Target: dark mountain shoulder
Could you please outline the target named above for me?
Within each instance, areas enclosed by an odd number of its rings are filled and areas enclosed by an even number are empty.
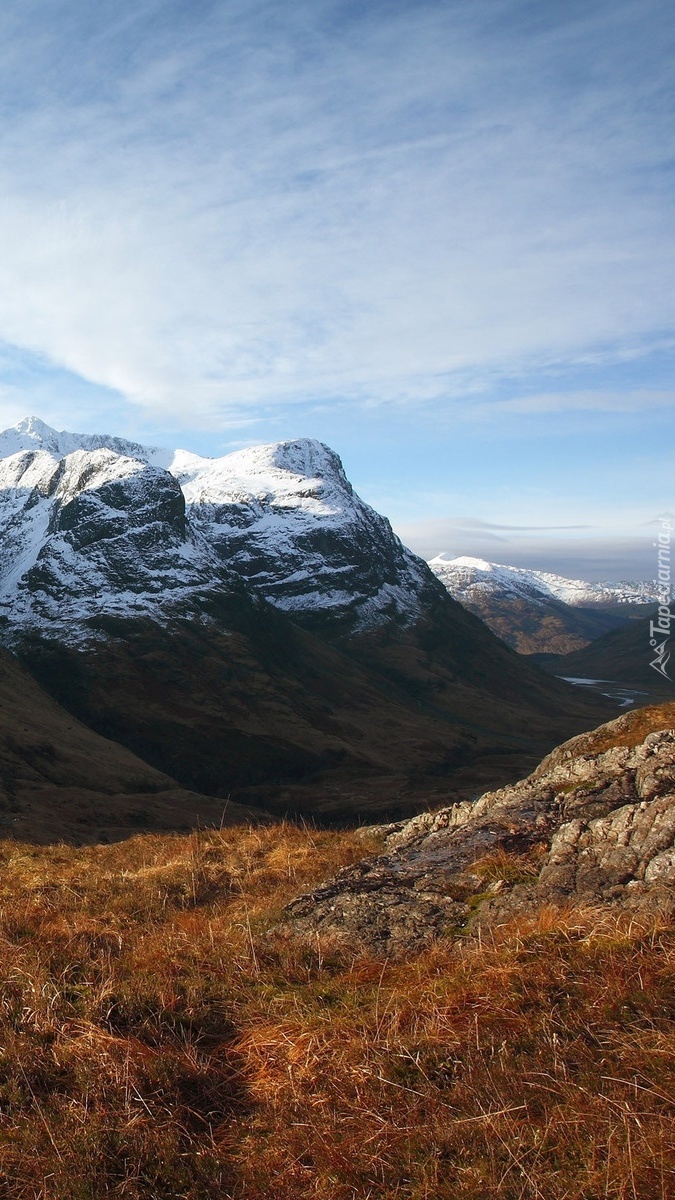
[[[124,747],[92,731],[50,697],[11,654],[0,649],[0,821],[4,834],[34,842],[68,841],[78,843],[120,839],[143,830],[178,830],[227,821],[254,819],[263,815],[233,804],[225,811],[221,800],[189,790]]]
[[[376,813],[414,812],[451,787],[460,795],[475,794],[476,788],[513,778],[536,763],[561,735],[588,728],[614,709],[553,679],[514,654],[441,590],[426,619],[412,628],[393,625],[369,636],[348,639],[303,629],[265,602],[229,591],[204,597],[201,614],[165,625],[147,620],[105,619],[106,638],[75,647],[42,637],[24,638],[20,647],[22,660],[58,701],[97,731],[120,742],[189,788],[286,812],[345,818]]]

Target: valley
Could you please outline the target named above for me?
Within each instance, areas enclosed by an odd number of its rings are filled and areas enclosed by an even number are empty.
[[[673,464],[675,348],[673,173],[675,5],[617,2],[253,0],[4,0],[0,23],[0,1200],[675,1200],[675,621]]]

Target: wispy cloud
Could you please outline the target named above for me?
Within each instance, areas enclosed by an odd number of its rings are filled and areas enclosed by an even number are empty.
[[[493,399],[474,403],[464,409],[464,416],[477,419],[514,415],[529,415],[583,412],[622,413],[640,413],[652,410],[665,410],[672,411],[675,407],[675,391],[643,388],[626,390],[596,388],[598,389],[572,390],[524,395],[508,399]]]
[[[436,524],[441,530],[454,530],[459,534],[467,533],[473,537],[477,532],[484,533],[490,533],[494,531],[507,532],[550,532],[554,531],[587,530],[593,526],[583,524],[577,525],[530,525],[500,524],[473,517],[462,517],[452,518],[448,517],[436,522],[432,520],[424,523],[427,528],[431,528]]]
[[[194,422],[254,412],[259,404],[343,395],[418,400],[475,388],[494,375],[601,353],[619,357],[628,345],[658,344],[675,318],[675,242],[665,154],[670,118],[665,102],[670,60],[664,48],[673,31],[672,9],[662,1],[528,5],[519,0],[354,6],[323,0],[280,6],[268,1],[123,3],[114,10],[80,0],[60,0],[49,6],[9,0],[0,19],[0,337],[153,410],[189,408]],[[642,402],[562,394],[508,400],[512,414]]]

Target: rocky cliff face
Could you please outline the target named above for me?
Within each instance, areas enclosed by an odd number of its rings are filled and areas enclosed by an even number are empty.
[[[440,587],[424,563],[402,546],[388,522],[356,496],[334,451],[310,438],[254,448],[211,460],[180,451],[164,452],[108,436],[59,433],[32,417],[0,435],[0,609],[10,630],[47,628],[72,642],[92,636],[91,617],[102,614],[153,616],[160,621],[190,606],[205,588],[241,588],[308,624],[326,623],[353,631],[371,630],[395,620],[405,624],[415,620]]]
[[[324,445],[308,438],[241,451],[215,461],[203,460],[172,464],[184,490],[189,518],[229,568],[233,569],[252,590],[299,621],[312,625],[328,620],[352,630],[365,630],[384,625],[393,617],[407,623],[418,618],[438,584],[424,563],[402,545],[387,520],[358,498],[348,480],[338,455]]]
[[[647,906],[675,909],[675,703],[632,712],[591,732],[568,741],[548,755],[531,775],[515,785],[487,793],[475,802],[460,803],[382,829],[387,853],[349,868],[317,890],[294,901],[287,912],[289,929],[345,937],[373,952],[392,956],[425,946],[439,936],[461,934],[477,922],[495,920],[542,903],[618,904],[637,909]]]
[[[188,526],[181,487],[170,474],[104,448],[89,451],[78,449],[60,459],[45,451],[22,451],[0,462],[0,609],[10,643],[15,630],[45,629],[72,643],[90,637],[97,618],[104,614],[167,615],[188,603],[196,591],[228,582],[226,569],[212,560],[199,535]]]

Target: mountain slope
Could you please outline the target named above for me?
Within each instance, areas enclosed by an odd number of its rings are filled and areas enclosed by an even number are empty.
[[[386,521],[355,496],[336,454],[318,442],[303,440],[245,450],[218,460],[146,448],[112,437],[59,433],[31,418],[0,436],[0,613],[0,633],[57,700],[98,731],[119,741],[188,787],[222,797],[234,792],[278,809],[339,814],[419,807],[444,777],[466,791],[523,769],[559,738],[599,721],[611,711],[524,663],[451,598],[424,562],[403,547]]]
[[[424,563],[404,548],[385,519],[356,497],[336,453],[309,438],[245,450],[214,460],[187,453],[156,450],[107,436],[60,433],[31,417],[0,435],[0,604],[10,613],[13,627],[38,628],[45,625],[71,640],[83,636],[82,623],[98,610],[167,617],[209,582],[223,587],[243,581],[248,590],[310,624],[324,622],[353,631],[385,625],[393,618],[406,623],[416,619],[436,584]]]
[[[584,608],[616,603],[632,605],[653,602],[658,596],[656,585],[641,582],[597,583],[563,577],[553,573],[514,567],[465,556],[449,559],[440,554],[428,564],[445,583],[449,590],[465,588],[501,588],[533,599],[546,597],[559,600],[571,606]]]
[[[393,616],[408,621],[418,616],[431,582],[423,564],[398,541],[388,521],[355,495],[337,455],[325,445],[305,438],[295,441],[246,449],[215,460],[197,460],[196,456],[176,455],[169,466],[182,485],[190,521],[206,536],[222,560],[256,592],[276,606],[311,625],[325,617],[349,629],[366,629],[385,623]]]
[[[283,812],[332,815],[411,812],[434,796],[463,795],[523,772],[555,742],[559,730],[577,732],[613,710],[522,663],[466,613],[406,633],[336,645],[296,625],[269,606],[253,607],[246,597],[225,596],[212,603],[209,620],[174,620],[168,627],[148,620],[100,619],[110,636],[80,647],[45,638],[23,640],[22,658],[51,694],[93,728],[127,746],[192,789]]]
[[[439,555],[428,564],[453,597],[478,616],[499,636],[520,653],[566,653],[580,648],[612,629],[621,627],[629,617],[644,611],[644,606],[653,601],[654,588],[646,584],[596,584],[562,577],[551,573],[517,568],[468,557],[449,559]]]
[[[78,843],[116,839],[144,829],[188,829],[199,823],[218,823],[223,814],[222,801],[187,790],[171,778],[152,767],[125,748],[94,733],[48,696],[12,655],[0,649],[0,823],[6,836],[23,837],[35,842],[66,840]],[[228,820],[245,819],[251,811],[232,805],[225,815]]]

